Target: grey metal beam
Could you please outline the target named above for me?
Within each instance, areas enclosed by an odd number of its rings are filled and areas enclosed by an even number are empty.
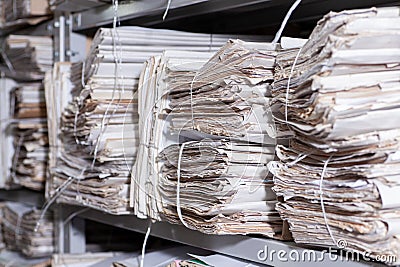
[[[86,252],[86,246],[85,225],[85,221],[84,219],[79,217],[74,217],[76,218],[72,218],[69,222],[63,223],[64,229],[64,249],[65,249],[64,253],[81,254]]]
[[[0,189],[0,200],[7,201],[20,202],[25,204],[29,204],[37,207],[41,207],[44,204],[45,200],[43,192],[39,192],[27,189],[18,189],[8,190]]]
[[[180,225],[175,225],[164,222],[157,222],[152,225],[151,231],[151,235],[157,237],[169,240],[235,257],[267,265],[278,266],[322,266],[336,266],[339,264],[344,267],[379,266],[385,266],[377,263],[364,261],[361,256],[360,261],[353,261],[352,258],[347,259],[344,254],[331,254],[324,252],[320,249],[298,245],[292,242],[283,242],[266,238],[232,235],[219,236],[213,235],[208,235],[188,229]],[[117,216],[108,214],[92,209],[87,209],[79,214],[80,217],[141,233],[145,233],[149,224],[149,220],[143,220],[139,219],[134,216],[126,215]],[[79,212],[82,208],[76,206],[62,205],[67,214],[71,214]],[[295,260],[297,255],[299,255],[299,260]],[[289,257],[290,253],[294,257]],[[311,256],[311,260],[307,259]]]
[[[73,212],[64,205],[53,205],[55,227],[56,245],[56,249],[57,253],[86,253],[85,220],[81,217],[76,216],[86,210],[84,208],[80,208]]]
[[[102,5],[106,5],[106,3],[99,2],[95,0],[88,0],[84,1],[80,0],[64,0],[61,4],[57,5],[55,10],[57,11],[64,12],[77,12],[97,7]]]
[[[213,0],[205,1],[199,0],[195,1],[183,0],[172,1],[171,7],[165,21],[162,20],[162,15],[165,11],[167,0],[163,1],[135,1],[130,3],[120,4],[118,11],[120,21],[143,26],[157,26],[191,17],[220,13],[232,15],[231,21],[226,23],[242,23],[243,21],[247,24],[253,16],[240,16],[240,14],[251,14],[256,12],[262,20],[262,26],[275,25],[282,21],[284,14],[295,0]],[[395,0],[364,0],[346,1],[324,0],[303,0],[298,9],[303,11],[298,11],[293,19],[295,21],[314,20],[321,17],[330,10],[339,10],[355,8],[365,8],[378,5],[395,4]],[[97,27],[111,24],[114,16],[114,11],[112,5],[106,5],[73,14],[73,31],[80,31],[88,29],[93,29]],[[259,25],[259,20],[253,23]]]
[[[179,17],[184,17],[203,14],[211,12],[216,12],[229,9],[248,6],[260,3],[271,2],[271,0],[250,0],[246,1],[240,0],[209,0],[211,1],[199,0],[194,1],[188,0],[183,0],[179,1],[172,1],[169,13],[171,13],[177,9],[183,9],[185,12],[181,15]],[[121,21],[144,17],[157,14],[160,15],[158,22],[162,21],[162,15],[166,8],[168,1],[135,1],[130,3],[123,3],[119,5],[118,14]],[[109,5],[87,10],[73,15],[73,30],[76,31],[107,25],[112,23],[114,16],[114,11],[113,7]],[[171,16],[167,16],[167,19],[171,19]],[[152,20],[154,24],[157,21]],[[172,17],[176,19],[177,17]]]

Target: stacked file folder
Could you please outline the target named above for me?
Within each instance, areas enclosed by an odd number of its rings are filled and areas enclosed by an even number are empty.
[[[138,149],[138,154],[142,156],[136,161],[132,171],[131,192],[131,205],[134,209],[135,214],[140,218],[145,218],[149,217],[161,220],[160,212],[163,208],[161,197],[158,185],[160,170],[156,160],[159,154],[166,145],[179,142],[178,137],[171,135],[169,126],[164,118],[166,117],[163,110],[168,106],[168,96],[169,80],[176,81],[177,84],[186,82],[188,78],[193,77],[195,73],[213,54],[205,52],[166,51],[161,56],[151,57],[146,63],[140,78],[138,92],[140,145]]]
[[[53,60],[53,43],[50,36],[11,35],[10,35],[6,39],[4,45],[3,43],[4,50],[1,54],[4,62],[8,69],[6,71],[7,75],[19,80],[40,80],[44,78],[44,73],[52,68]]]
[[[130,171],[136,159],[138,143],[138,102],[136,93],[140,74],[144,63],[150,56],[161,53],[165,49],[197,51],[214,51],[227,40],[227,36],[188,33],[175,31],[151,29],[136,27],[122,27],[115,29],[99,29],[93,40],[89,55],[84,64],[80,68],[76,66],[71,68],[71,81],[78,77],[81,85],[77,84],[72,90],[73,100],[64,110],[60,123],[61,128],[60,139],[62,143],[56,166],[53,170],[53,179],[49,194],[54,196],[60,187],[64,188],[60,193],[59,201],[82,204],[117,214],[130,213],[129,203]]]
[[[244,234],[255,233],[273,237],[282,238],[282,221],[275,210],[276,196],[271,189],[273,180],[268,175],[267,164],[273,160],[276,141],[274,124],[269,106],[273,70],[275,66],[275,46],[267,43],[252,43],[231,40],[205,63],[205,54],[189,54],[167,51],[161,56],[151,58],[146,64],[139,82],[140,145],[139,150],[143,160],[138,160],[133,175],[131,200],[138,217],[146,217],[178,223],[182,223],[187,227],[211,234]]]
[[[49,212],[41,217],[42,211],[32,207],[19,203],[8,202],[3,209],[3,231],[5,243],[8,249],[22,252],[25,255],[31,257],[39,257],[50,256],[54,250],[54,230],[52,213]],[[41,219],[39,224],[36,223]]]
[[[5,149],[5,153],[13,152],[12,163],[5,154],[4,170],[11,170],[10,175],[12,182],[35,190],[43,190],[47,170],[48,152],[48,140],[46,116],[46,106],[44,94],[44,88],[41,81],[46,71],[52,68],[53,56],[52,37],[41,36],[9,35],[5,41],[5,48],[2,54],[4,64],[7,66],[6,75],[13,77],[21,83],[15,84],[11,92],[8,88],[9,95],[5,99],[9,99],[6,109],[2,110],[2,116],[9,116],[2,131],[4,135],[8,137],[8,133],[12,134],[13,149]]]
[[[287,124],[294,135],[288,146],[278,146],[277,153],[280,161],[269,164],[274,176],[276,194],[285,200],[276,206],[283,218],[289,222],[291,231],[296,242],[327,246],[335,245],[353,251],[365,253],[374,258],[387,259],[386,263],[399,263],[400,253],[399,224],[400,220],[399,139],[400,121],[398,117],[399,110],[400,66],[400,24],[399,7],[389,8],[346,11],[326,15],[317,25],[306,44],[299,50],[283,51],[277,58],[277,78],[274,88],[274,104],[281,112],[277,117],[279,123]]]
[[[9,126],[13,128],[13,134],[14,154],[11,166],[11,176],[14,183],[36,190],[43,190],[45,185],[48,157],[48,139],[46,117],[46,110],[43,86],[40,82],[22,83],[15,87],[11,95],[14,105],[13,107],[14,119]]]

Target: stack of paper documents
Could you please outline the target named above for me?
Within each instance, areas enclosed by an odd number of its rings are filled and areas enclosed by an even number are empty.
[[[12,182],[11,175],[11,169],[14,153],[13,139],[12,128],[10,125],[13,120],[11,110],[11,93],[13,89],[17,84],[15,81],[7,78],[0,78],[0,99],[4,102],[0,106],[0,142],[2,146],[0,158],[0,168],[1,172],[0,177],[0,188],[8,189],[14,186]]]
[[[13,128],[13,134],[14,154],[11,167],[11,176],[14,183],[36,190],[40,190],[44,189],[44,184],[46,179],[46,175],[48,158],[48,139],[46,117],[46,109],[43,85],[39,82],[33,82],[31,83],[21,83],[13,90],[11,95],[13,106],[11,112],[14,112],[14,119],[10,124]]]
[[[184,147],[180,161],[180,208],[183,214],[183,221],[189,228],[212,234],[261,234],[271,237],[279,237],[282,231],[282,221],[275,209],[276,197],[272,190],[272,179],[268,179],[268,171],[266,164],[274,159],[274,147],[261,147],[261,146],[242,142],[209,140],[190,142]],[[177,145],[170,145],[159,156],[161,168],[161,179],[159,183],[163,197],[163,203],[166,207],[161,215],[172,222],[178,223],[177,210],[177,169],[180,149],[183,147]]]
[[[52,177],[58,164],[57,158],[61,155],[61,151],[63,147],[59,136],[61,132],[60,123],[61,116],[63,111],[72,99],[71,91],[77,86],[72,82],[74,81],[71,75],[71,68],[77,65],[82,68],[81,64],[66,62],[56,62],[54,66],[53,70],[47,72],[44,82],[45,86],[45,93],[47,113],[47,118],[49,145],[49,157],[48,166],[51,177]],[[53,186],[53,179],[48,179],[46,182],[46,196],[49,197],[50,191],[49,191]],[[79,83],[81,83],[80,78],[79,76]]]
[[[296,242],[328,246],[335,245],[363,253],[368,252],[371,257],[385,256],[389,263],[400,263],[400,201],[398,196],[400,192],[399,130],[400,122],[398,118],[400,102],[400,8],[388,8],[348,11],[328,14],[320,21],[307,42],[300,50],[285,51],[278,56],[274,100],[281,113],[277,118],[282,124],[287,124],[294,135],[288,146],[278,146],[277,152],[280,162],[271,163],[270,168],[275,176],[275,192],[286,201],[276,206],[283,218],[288,221]]]
[[[138,149],[138,154],[141,155],[136,162],[132,172],[131,191],[131,205],[134,209],[135,214],[140,218],[145,218],[149,217],[161,220],[160,213],[163,208],[158,182],[159,181],[160,171],[157,160],[158,155],[164,147],[170,144],[179,143],[178,136],[172,136],[170,130],[169,124],[164,116],[160,116],[169,103],[168,86],[169,76],[173,80],[179,81],[186,76],[193,77],[195,73],[213,54],[206,52],[165,51],[161,56],[156,56],[149,59],[146,63],[139,81],[138,97],[139,101],[139,119],[140,145]]]
[[[140,145],[139,152],[142,157],[136,163],[132,177],[132,190],[131,199],[134,210],[138,216],[184,224],[188,227],[207,233],[218,234],[242,234],[257,233],[272,237],[282,238],[282,221],[275,210],[276,196],[272,190],[272,179],[268,175],[267,163],[274,159],[274,154],[276,141],[272,115],[269,109],[270,85],[273,79],[273,69],[275,65],[275,47],[267,43],[249,43],[238,41],[230,41],[205,63],[209,53],[189,53],[168,51],[147,61],[139,82]],[[182,211],[182,218],[178,218],[178,209]],[[178,188],[180,193],[180,202],[178,198]]]
[[[238,40],[231,41],[226,44],[192,77],[187,75],[171,85],[170,94],[171,100],[169,104],[169,115],[172,121],[172,130],[183,134],[188,131],[192,131],[210,135],[221,136],[232,139],[263,144],[275,144],[275,140],[271,136],[274,132],[272,117],[269,111],[270,87],[274,77],[273,72],[275,64],[275,46],[268,43],[251,43]]]
[[[14,0],[10,1],[0,1],[0,28],[5,28],[21,24],[27,24],[34,25],[39,23],[49,18],[51,14],[49,7],[48,0]]]
[[[44,78],[44,73],[52,68],[53,60],[53,43],[50,36],[40,36],[18,35],[9,35],[5,41],[5,49],[1,54],[5,65],[8,67],[7,76],[14,77],[19,80],[40,80]]]
[[[25,82],[14,85],[14,89],[10,92],[10,85],[5,87],[9,93],[3,100],[9,100],[2,110],[2,115],[6,120],[1,123],[7,122],[2,129],[2,133],[7,139],[11,129],[13,137],[13,148],[8,150],[6,145],[3,158],[4,164],[4,171],[11,170],[10,176],[13,183],[37,190],[43,190],[47,170],[48,152],[48,140],[46,116],[46,106],[44,94],[44,89],[41,80],[44,76],[45,71],[51,69],[53,58],[52,38],[45,36],[36,36],[10,35],[6,40],[6,46],[2,54],[3,59],[8,68],[7,74]],[[13,152],[12,162],[8,167],[9,155]]]
[[[38,225],[37,223],[41,216],[42,211],[30,206],[19,203],[8,202],[3,209],[3,231],[5,243],[8,249],[20,251],[25,255],[31,257],[39,257],[48,256],[52,254],[54,250],[54,230],[52,213],[49,212],[44,215]]]
[[[50,195],[54,195],[58,187],[68,182],[61,194],[59,201],[86,205],[116,214],[130,213],[129,202],[130,171],[136,159],[138,143],[138,103],[136,91],[139,77],[144,63],[150,56],[160,53],[165,49],[197,51],[214,51],[227,40],[227,36],[188,33],[168,30],[148,29],[137,27],[121,27],[116,29],[100,29],[94,37],[89,55],[81,68],[76,66],[71,68],[71,81],[78,77],[84,87],[80,91],[78,85],[72,89],[73,101],[65,108],[60,122],[62,147],[54,172]]]

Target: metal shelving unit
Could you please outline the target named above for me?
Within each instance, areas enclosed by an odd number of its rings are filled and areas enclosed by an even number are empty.
[[[8,190],[0,189],[0,200],[6,201],[19,202],[26,204],[35,205],[33,206],[40,207],[44,205],[45,199],[43,193],[27,189],[18,189]]]
[[[289,0],[195,0],[173,0],[165,20],[162,19],[168,0],[162,1],[137,1],[125,3],[120,3],[118,12],[122,24],[135,24],[145,26],[162,26],[166,24],[173,27],[172,22],[195,17],[200,23],[204,23],[213,15],[218,14],[218,20],[226,25],[234,25],[233,31],[237,31],[239,26],[241,31],[245,28],[272,26],[280,24],[283,17],[291,5],[295,1]],[[303,0],[301,4],[291,18],[291,22],[311,20],[315,21],[331,10],[338,10],[395,4],[399,2],[392,0],[363,0],[343,1],[321,0]],[[114,14],[114,8],[110,5],[104,5],[74,13],[72,17],[73,24],[72,31],[81,31],[112,24]],[[202,17],[207,18],[207,20],[201,20]],[[213,19],[211,23],[216,22]]]
[[[311,259],[306,266],[321,266],[322,262],[326,266],[336,266],[339,262],[343,267],[374,266],[385,266],[381,264],[365,261],[360,256],[360,261],[352,261],[351,258],[347,259],[345,253],[329,254],[320,249],[313,247],[301,246],[292,242],[285,242],[266,238],[235,235],[227,235],[223,236],[203,234],[197,231],[191,230],[181,225],[176,225],[165,222],[156,222],[152,224],[150,234],[153,236],[212,251],[262,264],[276,266],[298,266],[304,260]],[[111,225],[140,233],[145,233],[150,223],[150,220],[143,220],[131,215],[111,215],[92,209],[66,205],[60,205],[62,212],[62,218],[70,218],[75,214],[81,218],[87,219]],[[81,246],[82,237],[78,235],[68,237],[77,239],[64,240],[72,248]],[[69,224],[74,224],[74,220],[69,220]]]
[[[119,17],[122,25],[134,25],[175,28],[180,29],[180,24],[190,28],[191,23],[206,21],[210,24],[218,20],[220,25],[239,31],[263,27],[275,27],[279,25],[286,12],[294,1],[284,0],[198,0],[194,1],[186,0],[173,0],[165,22],[161,19],[168,1],[159,1],[145,0],[126,3],[120,3],[118,11]],[[178,242],[267,265],[278,266],[297,266],[306,264],[308,266],[335,266],[339,264],[343,266],[385,266],[385,265],[364,260],[356,261],[349,260],[339,254],[327,254],[320,248],[301,246],[292,242],[284,242],[260,237],[240,236],[220,236],[208,235],[188,229],[180,225],[174,225],[163,222],[157,222],[152,225],[151,235],[157,237]],[[57,204],[54,209],[57,217],[58,252],[78,253],[85,252],[84,220],[88,219],[141,233],[145,233],[151,221],[139,219],[132,215],[115,216],[93,209],[62,204]],[[68,60],[70,53],[70,32],[93,33],[99,26],[107,26],[111,24],[114,18],[114,8],[110,5],[95,5],[89,8],[84,5],[75,5],[79,0],[66,0],[57,12],[55,22],[56,58],[61,61]],[[314,22],[331,10],[338,10],[398,4],[398,1],[388,0],[364,0],[344,1],[322,0],[304,0],[290,20],[291,23]],[[291,252],[296,250],[299,255],[311,255],[312,260],[306,262],[288,258]],[[279,253],[284,254],[287,260],[279,260]],[[269,257],[273,250],[275,256]],[[194,32],[200,28],[193,27]]]

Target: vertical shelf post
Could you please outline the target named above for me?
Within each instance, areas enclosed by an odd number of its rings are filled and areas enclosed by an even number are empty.
[[[57,205],[55,209],[54,209],[56,245],[56,249],[57,253],[74,253],[72,254],[85,253],[86,251],[85,221],[83,218],[75,216],[76,214],[73,212],[67,210],[69,209],[64,209],[64,205]]]

